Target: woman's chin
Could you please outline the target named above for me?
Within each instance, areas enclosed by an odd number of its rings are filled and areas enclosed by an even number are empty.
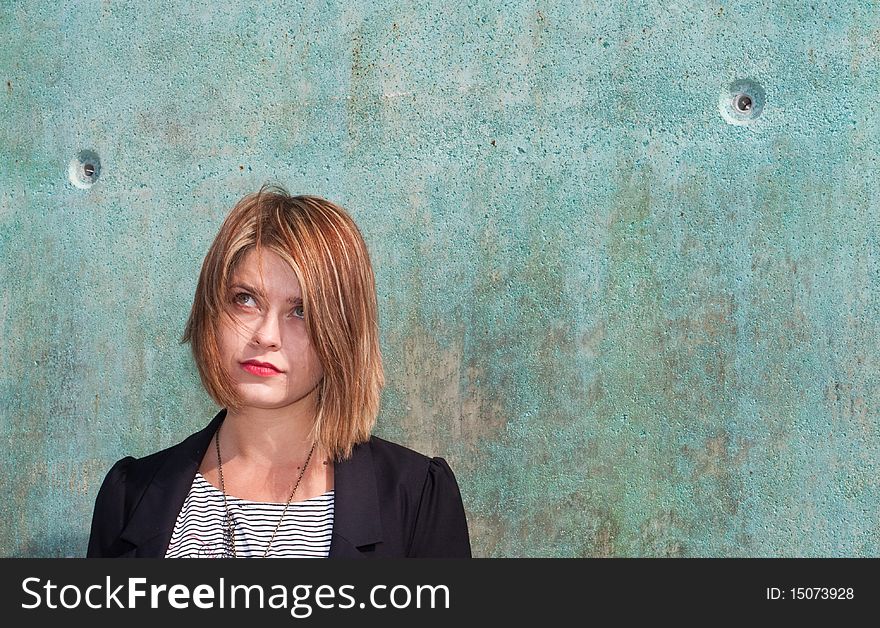
[[[242,386],[239,390],[242,400],[245,406],[262,408],[275,408],[283,406],[287,403],[286,399],[277,394],[273,394],[272,391],[260,390],[258,386]]]

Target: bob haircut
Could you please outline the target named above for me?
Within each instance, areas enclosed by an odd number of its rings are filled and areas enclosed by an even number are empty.
[[[293,270],[301,286],[305,322],[310,339],[323,368],[323,377],[318,386],[317,410],[312,437],[336,460],[348,459],[354,445],[368,440],[376,419],[384,376],[379,345],[375,281],[366,245],[358,228],[346,211],[332,202],[313,196],[290,196],[281,186],[265,185],[259,190],[240,199],[225,219],[205,258],[199,278],[192,308],[181,342],[189,343],[205,390],[221,407],[241,408],[242,400],[229,373],[223,366],[218,347],[218,334],[221,317],[238,324],[230,310],[232,277],[247,252],[255,250],[260,261],[264,247],[279,255]]]

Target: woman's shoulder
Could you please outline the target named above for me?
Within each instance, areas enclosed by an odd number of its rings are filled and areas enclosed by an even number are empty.
[[[119,461],[113,466],[120,465],[121,469],[125,471],[128,476],[135,477],[147,475],[151,475],[163,465],[166,460],[175,458],[180,455],[185,455],[185,441],[183,441],[158,451],[138,457],[132,456],[127,456]]]
[[[399,472],[403,472],[427,469],[436,458],[431,457],[400,444],[372,435],[369,440],[359,447],[367,447],[375,464],[393,467]]]
[[[214,422],[209,427],[192,434],[180,442],[155,452],[139,457],[127,456],[117,461],[108,473],[108,478],[113,477],[118,481],[123,481],[130,486],[144,485],[149,483],[160,469],[167,463],[181,464],[193,460],[200,460],[210,436],[209,431]]]
[[[446,481],[455,484],[454,474],[444,458],[437,456],[429,456],[397,443],[373,435],[367,442],[358,447],[368,447],[377,476],[393,477],[400,481],[414,484],[416,488],[421,488],[426,482],[432,484]]]
[[[406,522],[400,526],[405,531],[401,547],[405,548],[404,554],[413,557],[471,557],[468,527],[460,491],[454,474],[444,458],[438,456],[430,457],[407,447],[373,436],[364,445],[371,454],[373,469],[377,478],[378,497],[381,503],[391,506],[392,512],[386,513],[389,520],[393,520],[401,511]]]
[[[397,443],[372,435],[365,445],[368,446],[374,458],[376,457],[402,464],[417,465],[421,466],[425,465],[429,462],[430,457],[412,449]]]

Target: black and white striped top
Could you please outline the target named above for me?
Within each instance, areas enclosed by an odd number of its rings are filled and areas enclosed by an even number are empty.
[[[170,558],[211,558],[232,557],[232,551],[224,535],[225,512],[222,492],[197,473],[177,519],[165,557]],[[327,557],[330,548],[334,511],[334,490],[303,501],[291,503],[271,545],[268,557]],[[229,511],[235,530],[235,549],[238,557],[262,557],[286,504],[259,502],[227,496]]]

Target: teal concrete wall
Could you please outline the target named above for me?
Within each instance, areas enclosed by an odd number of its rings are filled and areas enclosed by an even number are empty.
[[[656,1],[316,2],[196,3],[3,0],[0,6],[0,423],[5,449],[0,461],[0,555],[82,555],[97,487],[114,460],[171,445],[207,423],[216,409],[200,386],[187,346],[178,345],[203,256],[231,204],[268,180],[348,206],[370,245],[377,275],[387,381],[378,433],[450,462],[460,481],[477,556],[880,556],[878,461],[880,133],[880,5],[871,1],[750,2]],[[93,182],[78,169],[82,150],[101,160]],[[742,114],[730,105],[741,89],[753,100]]]

